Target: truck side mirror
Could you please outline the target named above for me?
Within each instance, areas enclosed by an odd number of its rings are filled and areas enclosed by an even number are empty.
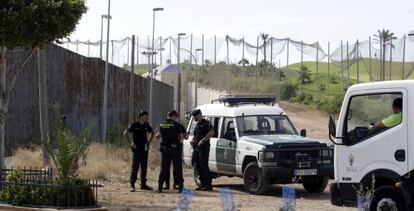
[[[306,129],[302,129],[300,132],[300,136],[305,137],[307,136],[307,133]]]
[[[330,115],[329,120],[329,135],[335,137],[336,135],[336,129],[335,120],[333,116],[334,115]]]

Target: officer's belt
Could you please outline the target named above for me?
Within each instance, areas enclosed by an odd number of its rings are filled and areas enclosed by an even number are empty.
[[[180,146],[180,143],[169,143],[161,142],[161,145],[164,146],[168,147],[177,148]]]

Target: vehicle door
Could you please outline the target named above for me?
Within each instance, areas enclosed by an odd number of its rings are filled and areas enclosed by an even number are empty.
[[[217,167],[216,162],[217,162],[216,155],[216,147],[218,139],[220,124],[221,118],[219,117],[209,116],[211,117],[207,117],[206,119],[211,122],[212,126],[213,126],[214,134],[210,139],[210,148],[209,161],[209,165],[210,171],[214,172],[217,171]]]
[[[217,167],[218,171],[224,173],[230,174],[232,175],[236,174],[236,158],[237,140],[235,126],[235,122],[234,118],[224,117],[222,121],[221,131],[217,141],[216,149]]]
[[[335,165],[341,167],[336,169],[335,175],[340,182],[360,182],[367,175],[374,170],[379,171],[390,170],[399,175],[402,175],[408,172],[408,156],[407,145],[408,139],[407,135],[408,127],[407,91],[404,89],[385,89],[377,90],[368,90],[352,93],[345,99],[344,103],[345,113],[341,115],[339,128],[343,128],[338,132],[342,137],[342,145],[337,145],[335,153],[337,157]],[[402,108],[401,117],[391,125],[383,127],[389,123],[383,123],[382,127],[374,126],[386,121],[396,113],[392,110],[395,99],[402,99]]]

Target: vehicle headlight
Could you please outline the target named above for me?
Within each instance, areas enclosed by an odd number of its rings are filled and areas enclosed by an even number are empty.
[[[274,157],[274,152],[265,152],[264,157],[266,159],[273,159]]]
[[[274,152],[271,152],[259,151],[258,157],[259,161],[269,160],[270,159],[274,159],[275,157],[275,156]]]

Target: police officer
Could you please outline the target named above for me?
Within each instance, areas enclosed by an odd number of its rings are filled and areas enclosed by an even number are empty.
[[[183,134],[183,138],[181,139],[180,146],[181,152],[180,150],[181,155],[180,158],[182,164],[183,143],[183,139],[188,139],[188,134],[185,128],[182,124],[179,124],[180,127]],[[170,171],[168,171],[166,175],[165,181],[165,185],[164,190],[169,190],[170,188]],[[174,181],[173,185],[173,189],[175,190],[179,190],[178,180],[176,176],[177,175],[175,171],[173,171],[173,181]],[[179,117],[179,116],[177,116],[177,120]],[[176,114],[178,115],[178,113]],[[172,163],[172,160],[171,161]]]
[[[210,148],[210,139],[214,134],[213,126],[209,121],[203,118],[201,110],[198,109],[192,112],[193,119],[197,122],[194,131],[194,138],[191,142],[194,149],[193,156],[194,162],[198,172],[200,176],[201,186],[195,190],[210,191],[212,190],[212,180],[209,169],[208,165]]]
[[[135,192],[135,183],[137,179],[138,172],[140,166],[141,168],[141,190],[153,190],[146,183],[148,157],[149,145],[149,141],[151,141],[154,135],[152,127],[148,124],[149,118],[149,114],[145,111],[141,111],[138,117],[138,121],[131,124],[131,126],[124,131],[124,136],[130,145],[133,155],[131,170],[130,182],[131,188],[131,192]],[[133,139],[131,143],[129,139],[128,133],[132,133]],[[148,134],[150,134],[150,138],[148,141]]]
[[[184,135],[183,127],[176,121],[179,115],[176,111],[170,111],[167,115],[168,117],[165,122],[160,124],[160,132],[156,135],[162,139],[161,143],[160,150],[162,154],[161,169],[158,182],[158,192],[161,193],[162,191],[162,187],[170,171],[170,165],[172,160],[174,172],[174,178],[176,178],[180,194],[183,188],[183,175],[182,171],[181,144],[181,139],[183,139]]]

